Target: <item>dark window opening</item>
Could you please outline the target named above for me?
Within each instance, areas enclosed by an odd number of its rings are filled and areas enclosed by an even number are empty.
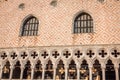
[[[87,13],[84,12],[80,14],[75,18],[74,25],[74,33],[89,33],[93,32],[93,20],[91,16]]]

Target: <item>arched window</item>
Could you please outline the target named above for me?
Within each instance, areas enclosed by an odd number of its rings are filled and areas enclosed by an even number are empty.
[[[80,14],[75,18],[74,23],[74,33],[89,33],[93,32],[93,20],[91,16],[87,13],[84,12]]]
[[[34,36],[38,35],[38,28],[39,22],[36,17],[32,16],[28,18],[24,21],[22,28],[21,36]]]

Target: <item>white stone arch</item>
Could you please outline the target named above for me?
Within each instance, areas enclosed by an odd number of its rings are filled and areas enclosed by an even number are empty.
[[[46,65],[47,66],[49,59],[51,61],[53,66],[52,65],[53,68],[56,67],[54,62],[52,61],[54,60],[52,60],[49,58],[45,60],[44,61],[42,65],[43,66],[44,65],[46,69]]]
[[[31,67],[31,68],[34,67],[34,62],[31,61],[33,60],[27,59],[25,60],[23,60],[25,61],[21,63],[24,64],[22,66],[25,66],[26,65],[28,61],[30,61]],[[24,67],[24,68],[25,68],[26,67]]]
[[[38,16],[36,14],[28,14],[27,16],[23,17],[22,21],[21,20],[20,29],[19,30],[21,31],[19,32],[19,36],[21,36],[24,22],[27,20],[28,18],[32,17],[32,16],[35,17],[38,21],[40,23],[40,20],[38,19]],[[39,31],[38,31],[38,34],[39,34]],[[39,26],[38,26],[39,27]],[[39,28],[38,28],[39,29]]]
[[[76,18],[79,14],[84,13],[84,12],[88,14],[92,17],[93,21],[93,32],[95,32],[95,28],[94,19],[94,14],[91,12],[87,10],[81,10],[77,12],[73,15],[72,23],[72,27],[71,30],[72,28],[72,33],[74,33],[74,22]]]
[[[77,67],[78,62],[77,59],[76,59],[72,57],[67,60],[68,66],[70,63],[72,59],[75,63]]]
[[[109,57],[106,58],[104,64],[106,65],[108,60],[110,59],[115,67],[114,60],[113,58],[109,56]]]
[[[85,59],[85,57],[82,58],[78,60],[80,67],[81,65],[83,60],[84,60],[88,61]]]
[[[41,60],[41,64],[42,64],[42,60],[38,58],[37,57],[34,61],[35,66],[39,60],[40,62]]]
[[[89,68],[89,60],[85,58],[81,58],[83,59],[79,60],[79,66],[81,69],[81,66],[84,60],[87,62]]]
[[[102,64],[101,61],[101,59],[100,58],[96,56],[96,57],[92,59],[92,64],[94,64],[95,60],[98,60],[100,64]]]
[[[60,60],[64,61],[63,62],[63,64],[65,64],[65,60],[64,59],[60,57],[60,58],[57,59],[55,63],[57,67],[57,65],[58,65]]]
[[[1,65],[3,68],[8,60],[11,66],[11,62],[7,59],[1,62],[2,63]]]

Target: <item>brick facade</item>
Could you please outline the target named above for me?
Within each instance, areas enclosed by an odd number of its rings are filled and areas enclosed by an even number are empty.
[[[119,80],[120,78],[120,21],[120,0],[54,0],[58,3],[51,3],[52,0],[0,0],[0,14],[1,18],[0,19],[0,80],[24,80],[28,79],[33,80],[39,79],[40,80],[57,80],[62,79],[66,80],[70,79],[75,80],[88,80]],[[75,18],[82,12],[85,12],[92,16],[93,22],[93,27],[94,31],[91,33],[83,33],[75,34],[73,33],[74,23]],[[22,27],[25,20],[31,16],[35,16],[39,21],[39,30],[37,36],[21,36]],[[74,75],[70,76],[72,69],[75,70]],[[63,68],[64,75],[58,74]],[[63,64],[61,68],[59,68],[60,64],[63,60]],[[85,69],[85,76],[81,74]],[[52,69],[48,68],[52,65]],[[94,68],[99,65],[99,68]],[[39,68],[35,66],[38,64]],[[99,77],[101,79],[95,79]],[[97,61],[97,64],[94,63]],[[40,64],[37,62],[41,62]],[[8,70],[8,72],[5,71]]]
[[[120,31],[119,33],[120,27],[119,29],[120,23],[120,2],[116,0],[106,0],[103,2],[102,3],[96,0],[68,0],[70,1],[64,0],[58,0],[57,2],[57,6],[55,7],[49,4],[53,0],[7,0],[9,1],[4,1],[0,2],[0,12],[1,10],[0,17],[1,15],[0,24],[0,35],[1,33],[0,40],[1,44],[0,45],[1,48],[9,47],[36,46],[41,46],[68,45],[77,45],[96,44],[119,44],[120,40]],[[92,17],[94,22],[94,31],[93,33],[73,34],[73,26],[75,17],[81,12],[85,12],[89,13]],[[39,32],[38,36],[22,37],[20,36],[20,32],[22,24],[24,21],[29,15],[33,15],[38,18],[40,24],[39,25]],[[20,8],[17,7],[22,3],[26,4],[25,5],[25,7],[22,11]]]

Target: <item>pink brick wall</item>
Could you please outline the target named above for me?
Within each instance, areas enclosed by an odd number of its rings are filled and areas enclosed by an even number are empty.
[[[37,46],[66,45],[71,45],[98,44],[119,44],[120,42],[120,1],[114,0],[105,0],[105,2],[101,3],[96,0],[58,0],[57,6],[55,7],[51,6],[50,3],[53,0],[7,0],[9,1],[4,1],[0,2],[0,48],[7,47],[22,47],[23,45],[26,46]],[[94,23],[94,33],[87,33],[77,34],[73,34],[73,24],[75,16],[82,11],[84,11],[88,13],[93,17]],[[23,20],[27,16],[30,14],[32,14],[39,19],[40,24],[39,25],[39,35],[34,37],[31,36],[27,37],[21,37],[20,34],[20,30]],[[22,4],[20,3],[25,3],[25,9],[22,10],[18,8],[19,4]]]

